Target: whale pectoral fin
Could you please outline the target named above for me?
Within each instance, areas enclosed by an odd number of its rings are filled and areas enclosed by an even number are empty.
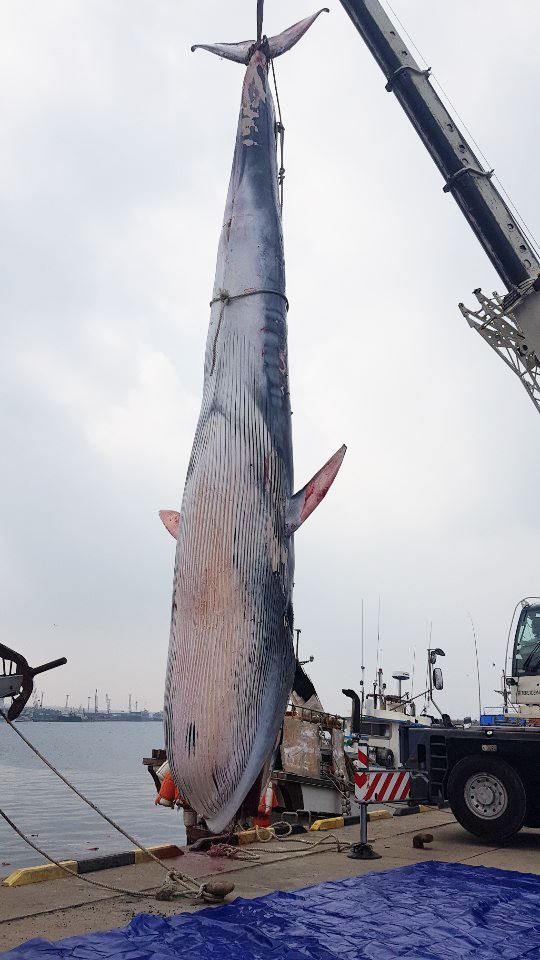
[[[289,501],[286,516],[286,529],[287,535],[293,534],[310,515],[324,498],[335,478],[343,461],[347,447],[343,445],[300,491],[295,494]]]
[[[160,518],[166,528],[173,537],[177,540],[180,518],[180,513],[172,510],[161,510],[159,513]]]
[[[321,9],[313,15],[297,23],[278,35],[268,39],[271,58],[277,58],[292,48],[303,36],[319,16],[323,12],[330,12],[327,7]]]

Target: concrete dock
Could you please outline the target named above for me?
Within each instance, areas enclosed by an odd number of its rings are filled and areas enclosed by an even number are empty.
[[[447,811],[431,811],[421,814],[378,821],[369,824],[369,839],[382,859],[368,862],[348,859],[345,852],[325,852],[325,843],[311,850],[308,844],[298,844],[298,837],[256,846],[260,860],[213,859],[204,854],[191,853],[167,862],[169,869],[176,868],[202,882],[218,875],[235,882],[235,889],[229,900],[235,897],[253,898],[278,890],[292,890],[319,883],[431,860],[486,866],[540,875],[540,830],[524,830],[511,842],[501,846],[489,845],[467,834]],[[150,862],[93,873],[89,878],[144,894],[136,899],[94,887],[80,879],[69,877],[21,887],[0,887],[0,951],[5,951],[35,937],[41,937],[54,941],[77,934],[125,926],[137,912],[154,913],[162,916],[201,909],[203,905],[195,905],[188,900],[156,901],[152,891],[162,884],[165,874],[159,865]],[[434,838],[432,844],[423,850],[413,848],[413,834],[430,831]],[[353,826],[335,831],[335,836],[344,841],[357,842],[359,827]],[[321,839],[321,832],[302,835],[311,845]],[[289,848],[300,846],[303,852],[294,852]]]

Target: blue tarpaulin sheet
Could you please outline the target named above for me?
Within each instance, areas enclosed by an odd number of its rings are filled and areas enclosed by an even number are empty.
[[[278,892],[254,900],[237,899],[229,905],[166,917],[140,913],[123,929],[72,937],[54,944],[37,938],[3,955],[4,960],[178,960],[331,960],[393,960],[400,957],[409,960],[511,960],[540,958],[540,877],[495,869],[434,862],[426,863],[318,885],[293,892]]]

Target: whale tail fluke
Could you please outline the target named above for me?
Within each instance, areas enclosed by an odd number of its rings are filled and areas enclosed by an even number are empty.
[[[329,12],[329,8],[322,8],[316,13],[292,26],[277,36],[267,39],[269,54],[269,59],[275,59],[291,49],[303,36],[322,12]],[[198,44],[191,47],[192,51],[203,49],[225,59],[244,64],[248,62],[252,51],[258,47],[255,41],[244,41],[236,44],[225,43],[209,44]]]
[[[299,492],[292,496],[288,504],[286,520],[287,535],[292,535],[311,514],[326,495],[336,476],[342,464],[347,449],[344,444]]]
[[[268,40],[271,59],[275,59],[290,50],[304,35],[322,12],[330,13],[329,8],[324,7],[311,16],[297,23],[278,35]]]

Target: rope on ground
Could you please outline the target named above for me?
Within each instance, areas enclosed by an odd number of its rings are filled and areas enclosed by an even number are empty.
[[[331,843],[332,847],[327,848],[326,852],[330,852],[335,848],[338,853],[352,846],[350,842],[341,840],[333,834],[325,834],[314,841],[295,836],[291,839],[292,827],[290,823],[283,821],[278,821],[271,826],[261,828],[255,825],[256,838],[266,846],[258,847],[250,844],[248,849],[226,843],[214,844],[207,852],[207,856],[240,860],[260,861],[261,855],[278,856],[290,854],[310,855],[314,850],[321,848],[323,844]],[[285,826],[289,827],[289,833],[285,835],[276,834],[276,826]],[[267,845],[273,842],[278,842],[278,847],[271,848]]]
[[[277,842],[284,847],[283,853],[302,853],[307,854],[312,850],[319,847],[328,842],[335,844],[337,853],[350,847],[352,843],[340,839],[333,834],[325,834],[314,841],[296,835],[291,839],[292,825],[285,821],[278,821],[271,826],[263,828],[255,827],[257,838],[261,843],[267,844]],[[266,847],[259,848],[250,845],[250,851],[268,854],[282,853],[277,849],[270,849]],[[285,835],[276,834],[276,827],[285,826],[289,827],[289,833]],[[293,847],[295,843],[301,845]]]
[[[260,827],[255,824],[255,830],[258,841],[266,843],[274,840],[283,840],[292,835],[293,828],[292,825],[289,821],[279,820],[266,827]],[[287,827],[287,833],[283,834],[276,834],[276,827]]]
[[[213,844],[207,852],[207,856],[211,858],[227,858],[237,860],[258,860],[261,858],[256,854],[240,846],[236,846],[226,843]]]
[[[32,841],[28,836],[26,836],[0,807],[0,815],[15,832],[23,840],[40,855],[56,866],[67,875],[71,876],[97,887],[120,894],[140,898],[148,898],[149,893],[130,890],[101,882],[79,874],[61,862],[57,860]],[[178,895],[189,896],[194,896],[195,890],[188,888],[188,884],[175,871],[167,870],[168,874],[166,882],[175,883],[183,883],[186,888],[185,892]],[[192,881],[198,897],[204,892],[202,887],[194,881]]]

